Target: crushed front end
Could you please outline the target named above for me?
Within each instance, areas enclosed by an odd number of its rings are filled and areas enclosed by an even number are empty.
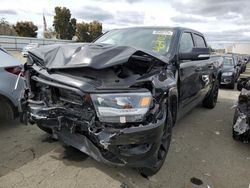
[[[146,59],[146,54],[141,52],[134,52],[129,57],[127,62],[102,68],[95,68],[90,66],[84,67],[64,69],[49,69],[42,65],[41,60],[31,53],[25,67],[25,71],[27,86],[20,101],[20,105],[22,113],[21,119],[24,122],[37,125],[68,145],[75,147],[98,161],[108,164],[121,166],[146,167],[151,168],[156,163],[157,151],[160,146],[160,142],[167,119],[168,108],[167,105],[169,87],[175,85],[173,72],[164,68],[164,63],[149,56]]]

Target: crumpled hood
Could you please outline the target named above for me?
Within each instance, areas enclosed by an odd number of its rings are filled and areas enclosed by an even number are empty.
[[[83,43],[72,43],[68,44],[60,44],[43,46],[39,48],[29,50],[30,57],[34,57],[39,58],[40,62],[44,66],[49,69],[77,68],[78,67],[89,67],[97,69],[101,69],[124,63],[128,61],[130,57],[138,52],[143,52],[145,55],[153,57],[165,63],[169,62],[167,58],[158,54],[147,52],[127,46],[117,46],[105,44]]]

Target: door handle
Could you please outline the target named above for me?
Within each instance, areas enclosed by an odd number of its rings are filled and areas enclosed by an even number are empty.
[[[202,71],[202,68],[200,67],[198,67],[194,70],[197,72]]]

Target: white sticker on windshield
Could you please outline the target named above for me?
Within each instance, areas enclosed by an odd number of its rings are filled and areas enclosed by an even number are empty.
[[[172,36],[173,34],[173,32],[171,31],[153,31],[153,33],[151,34],[156,35],[165,35]]]

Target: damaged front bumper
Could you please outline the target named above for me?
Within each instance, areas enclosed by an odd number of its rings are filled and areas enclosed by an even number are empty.
[[[45,101],[36,101],[23,97],[21,100],[21,110],[26,113],[26,117],[29,123],[33,124],[35,123],[52,130],[53,137],[57,138],[66,144],[74,147],[87,154],[96,160],[107,164],[119,166],[144,167],[152,168],[157,160],[157,151],[160,145],[160,141],[162,136],[164,127],[166,122],[166,106],[162,107],[156,106],[154,110],[159,110],[158,117],[153,121],[146,123],[122,123],[124,124],[99,122],[93,114],[93,112],[89,109],[83,112],[81,108],[66,108],[59,106],[47,107]],[[83,115],[84,113],[84,118],[79,118]]]

